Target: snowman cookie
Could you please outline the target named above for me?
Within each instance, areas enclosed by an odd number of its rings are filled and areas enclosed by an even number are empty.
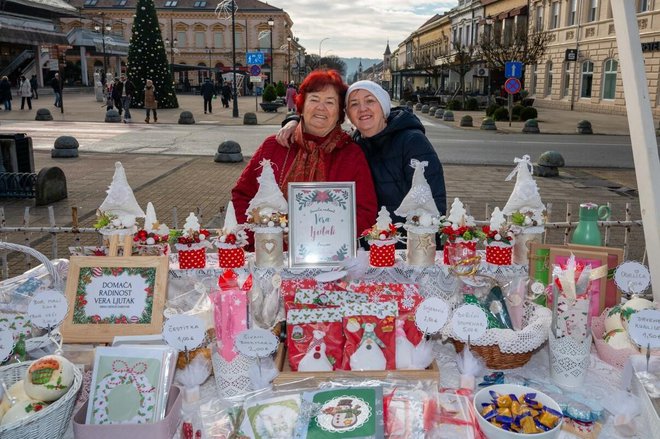
[[[56,355],[48,355],[37,360],[27,369],[24,382],[25,392],[29,397],[38,400],[49,402],[55,401],[66,393],[74,382],[74,368],[73,364],[63,357]]]
[[[26,401],[21,401],[17,403],[6,412],[2,418],[0,425],[7,425],[21,420],[28,417],[32,416],[47,407],[48,404],[41,401],[28,400]]]

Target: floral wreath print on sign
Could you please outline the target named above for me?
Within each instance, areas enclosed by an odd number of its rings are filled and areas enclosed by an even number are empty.
[[[304,189],[296,194],[296,202],[298,206],[298,210],[300,210],[314,204],[321,204],[328,203],[340,207],[345,210],[348,208],[349,190],[341,189],[304,190]]]
[[[323,404],[316,418],[317,425],[323,430],[331,433],[348,432],[353,431],[361,427],[370,419],[372,412],[371,408],[367,402],[353,395],[344,395],[334,398]]]
[[[104,377],[98,384],[93,404],[92,414],[95,424],[117,424],[121,423],[140,424],[151,422],[154,416],[156,404],[156,389],[150,382],[146,374],[148,367],[147,363],[142,361],[137,362],[131,367],[125,360],[114,360],[111,367],[112,372]],[[124,394],[138,392],[138,408],[130,413],[128,412],[133,410],[129,407],[120,408],[117,418],[111,415],[111,411],[117,410],[117,405],[110,402],[111,396],[114,391],[122,392],[121,402],[131,400]],[[130,386],[133,388],[129,390],[123,386]]]
[[[156,269],[141,267],[132,268],[122,267],[82,267],[80,272],[74,305],[73,324],[150,324],[152,319],[153,299],[156,278]],[[143,311],[134,313],[129,311],[127,315],[121,312],[117,313],[111,310],[132,309],[137,308]],[[110,277],[123,285],[110,285],[102,280],[106,277]],[[133,282],[139,282],[140,286],[136,288],[132,286]],[[116,278],[125,277],[120,281]],[[127,284],[131,283],[131,288]]]

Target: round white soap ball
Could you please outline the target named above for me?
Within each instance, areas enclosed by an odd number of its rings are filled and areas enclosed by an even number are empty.
[[[614,349],[620,350],[621,349],[635,349],[630,340],[626,331],[622,329],[615,329],[605,334],[604,339],[607,345]]]
[[[33,400],[29,400],[25,401],[21,401],[17,403],[6,412],[2,418],[0,425],[7,425],[21,420],[34,415],[47,407],[45,402]]]
[[[432,216],[426,213],[425,213],[421,215],[420,214],[419,220],[420,226],[427,227],[432,225],[433,220]]]
[[[8,393],[14,398],[18,401],[23,401],[30,400],[30,397],[25,393],[24,384],[24,380],[20,380],[8,388]],[[4,409],[5,412],[8,411],[11,406],[9,399],[7,394],[3,394],[2,401],[0,404],[0,410]]]
[[[604,327],[606,333],[613,330],[618,329],[624,329],[621,319],[621,307],[618,305],[609,310],[606,317],[604,321]]]
[[[624,328],[628,329],[628,324],[631,318],[636,312],[647,309],[654,309],[654,303],[646,299],[638,297],[634,297],[621,306],[621,318]]]
[[[25,382],[24,386],[26,394],[31,398],[48,402],[55,401],[66,393],[74,382],[74,367],[72,363],[64,357],[56,355],[49,355],[34,361],[26,371]]]

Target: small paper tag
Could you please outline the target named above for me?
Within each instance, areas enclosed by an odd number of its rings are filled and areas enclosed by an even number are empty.
[[[543,283],[537,281],[537,282],[532,283],[531,287],[530,288],[532,293],[537,296],[544,294],[545,290],[545,285],[544,287]]]
[[[634,342],[642,348],[646,348],[650,345],[650,349],[655,349],[660,348],[660,310],[646,309],[633,314],[628,325],[628,329],[630,337]]]
[[[180,351],[191,351],[201,346],[205,338],[205,325],[203,320],[197,317],[179,314],[169,318],[163,325],[163,338],[168,345]]]
[[[35,295],[27,306],[27,314],[33,325],[43,329],[52,329],[58,327],[64,320],[68,311],[68,306],[66,297],[58,291],[52,290],[46,290]]]
[[[615,269],[614,280],[619,289],[629,294],[639,294],[646,290],[651,282],[650,273],[647,267],[640,263],[635,261],[626,261],[621,264]]]
[[[11,331],[3,330],[5,331],[0,331],[0,363],[6,361],[11,355],[13,351],[14,345],[14,340],[13,335]]]
[[[279,342],[273,333],[267,330],[257,328],[253,328],[242,332],[237,335],[234,344],[236,348],[241,354],[254,358],[259,357],[261,358],[266,357],[274,353],[277,349]]]
[[[445,301],[438,297],[430,297],[421,302],[417,308],[415,314],[415,322],[418,328],[423,332],[427,334],[434,334],[440,331],[444,326],[449,316],[449,306]]]
[[[483,336],[487,328],[487,317],[483,310],[477,306],[472,304],[466,304],[455,310],[451,320],[454,334],[461,340],[465,342],[469,339],[472,343]]]

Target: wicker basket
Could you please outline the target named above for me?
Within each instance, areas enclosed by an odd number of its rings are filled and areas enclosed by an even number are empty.
[[[0,250],[15,251],[25,253],[33,257],[43,264],[50,274],[52,282],[51,288],[61,291],[63,291],[63,281],[60,275],[51,262],[46,256],[36,250],[26,246],[7,242],[0,242]]]
[[[551,320],[551,313],[549,309],[533,303],[525,303],[525,309],[524,326],[519,332],[508,329],[489,329],[481,340],[485,339],[490,341],[482,344],[471,343],[470,349],[482,357],[489,369],[510,369],[520,367],[527,363],[531,358],[545,343]],[[456,339],[450,329],[445,333],[454,345],[456,352],[460,352],[464,347],[464,343]],[[506,337],[511,342],[508,347],[500,340]],[[511,344],[515,344],[517,349],[511,349]],[[519,351],[524,349],[524,353]]]
[[[61,439],[65,434],[70,424],[77,395],[82,385],[82,372],[74,366],[74,381],[68,392],[63,396],[36,414],[17,422],[0,427],[0,438],[5,439]],[[32,362],[14,364],[0,368],[0,381],[4,381],[8,387],[25,378],[26,371]]]

